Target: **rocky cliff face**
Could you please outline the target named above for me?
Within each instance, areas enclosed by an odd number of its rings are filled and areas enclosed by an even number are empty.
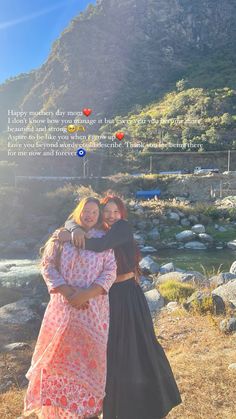
[[[235,55],[234,43],[236,28],[236,4],[234,0],[99,0],[96,6],[92,6],[75,18],[54,45],[46,63],[34,73],[29,75],[30,80],[25,91],[19,88],[19,81],[13,80],[0,90],[0,101],[3,107],[9,91],[16,90],[11,106],[13,108],[17,107],[27,110],[51,110],[59,108],[63,110],[79,110],[84,107],[94,108],[96,114],[107,115],[124,114],[138,104],[142,105],[150,102],[172,87],[177,80],[182,77],[190,63],[196,60],[200,62],[217,50],[226,50]],[[4,128],[4,118],[2,118],[2,128]]]

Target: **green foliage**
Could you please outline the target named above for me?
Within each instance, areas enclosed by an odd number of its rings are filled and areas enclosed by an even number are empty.
[[[63,224],[65,220],[78,203],[78,201],[85,197],[94,196],[96,195],[91,187],[80,186],[79,188],[75,188],[72,184],[68,184],[63,187],[59,188],[54,191],[48,192],[45,196],[45,207],[44,211],[48,214],[55,216],[55,220],[57,220]]]
[[[171,279],[167,281],[158,285],[159,290],[161,294],[167,302],[173,301],[182,302],[194,293],[196,289],[194,285],[187,283],[182,283],[174,279]]]
[[[210,217],[215,220],[220,218],[222,214],[222,211],[215,206],[212,205],[206,206],[202,208],[202,213],[205,215]]]
[[[214,309],[213,300],[211,296],[209,296],[205,295],[201,300],[194,300],[191,304],[191,306],[190,310],[197,314],[205,315],[206,314],[211,313],[209,314],[214,314]]]
[[[151,142],[159,145],[160,149],[171,150],[179,150],[177,144],[185,144],[186,150],[190,150],[187,144],[196,144],[196,147],[191,147],[191,151],[197,150],[207,151],[216,149],[220,150],[232,148],[235,142],[236,114],[235,116],[236,102],[236,92],[230,88],[225,87],[221,89],[186,88],[186,80],[182,79],[177,84],[177,91],[173,91],[167,94],[159,101],[145,107],[139,111],[140,107],[131,112],[125,117],[115,117],[113,124],[106,125],[101,128],[101,132],[107,132],[114,133],[119,130],[126,131],[126,138],[143,140],[142,141],[147,144],[146,151],[151,147]]]
[[[188,80],[182,79],[180,80],[176,83],[176,85],[177,91],[180,92],[184,90],[188,87]]]

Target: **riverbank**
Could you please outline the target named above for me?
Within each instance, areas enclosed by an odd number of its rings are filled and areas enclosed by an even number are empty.
[[[236,335],[226,335],[220,332],[217,325],[222,317],[192,315],[182,310],[171,312],[163,310],[155,320],[155,327],[157,336],[169,359],[182,395],[183,403],[175,409],[168,415],[168,419],[223,419],[235,419],[235,398],[236,376],[235,369],[228,369],[229,365],[235,362],[235,349]],[[0,417],[6,419],[15,419],[21,414],[25,389],[17,389],[16,383],[11,390],[0,396]],[[30,347],[18,351],[18,363],[16,359],[16,352],[8,355],[7,364],[8,372],[17,376],[19,369],[27,371],[29,364],[34,342],[30,341]],[[1,366],[4,361],[1,357]]]

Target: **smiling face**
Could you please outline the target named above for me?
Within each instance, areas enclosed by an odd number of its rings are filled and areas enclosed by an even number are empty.
[[[73,124],[71,124],[67,126],[67,131],[70,133],[74,133],[76,130],[77,129],[75,125]]]
[[[98,205],[94,202],[90,202],[86,203],[82,211],[80,216],[80,220],[82,227],[86,230],[88,230],[95,226],[97,224],[99,217],[99,209]]]
[[[103,221],[110,227],[117,221],[121,219],[121,214],[116,203],[111,201],[106,204],[103,210]]]

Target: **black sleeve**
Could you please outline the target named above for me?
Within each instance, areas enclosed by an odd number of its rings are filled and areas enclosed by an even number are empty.
[[[65,227],[68,231],[73,232],[77,227],[81,227],[72,219],[67,219],[65,223]]]
[[[85,239],[85,249],[92,250],[96,252],[101,252],[105,250],[113,248],[133,240],[133,233],[131,228],[129,224],[126,220],[119,220],[113,224],[110,230],[103,237],[99,238],[95,238]]]

